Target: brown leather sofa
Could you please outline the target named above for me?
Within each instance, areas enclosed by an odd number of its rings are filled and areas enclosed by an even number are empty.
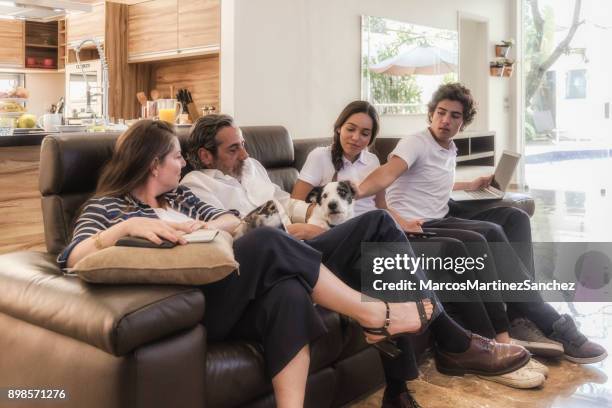
[[[40,181],[47,253],[27,252],[8,254],[0,257],[0,387],[26,389],[65,389],[66,400],[55,406],[96,408],[129,407],[206,407],[239,406],[265,407],[274,405],[270,382],[265,376],[262,356],[258,345],[245,342],[207,343],[206,329],[201,323],[205,310],[205,299],[201,291],[193,287],[141,285],[107,286],[86,284],[77,278],[62,275],[55,262],[55,256],[69,242],[75,214],[94,189],[100,168],[109,157],[118,134],[73,134],[47,137],[42,144]],[[343,406],[368,395],[381,386],[384,381],[378,353],[364,342],[361,330],[354,324],[332,312],[320,309],[330,332],[312,345],[312,358],[305,405],[315,407]],[[283,127],[242,127],[247,150],[267,168],[272,180],[289,192],[309,151],[316,146],[329,143],[329,139],[292,140]],[[379,138],[376,145],[382,157],[397,141]],[[532,212],[533,204],[530,199],[515,197],[510,202]],[[12,406],[10,401],[0,396],[1,406]],[[22,407],[29,403],[15,402],[13,406]],[[185,130],[179,135],[184,140]]]

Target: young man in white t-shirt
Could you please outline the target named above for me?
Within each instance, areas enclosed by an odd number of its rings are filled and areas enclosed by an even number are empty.
[[[490,184],[492,176],[478,178],[470,182],[454,182],[457,150],[452,139],[472,121],[476,113],[475,103],[469,90],[459,83],[441,85],[428,104],[428,120],[430,125],[426,130],[402,139],[389,155],[388,162],[372,173],[358,186],[357,197],[367,197],[387,188],[387,204],[407,220],[421,219],[423,227],[463,241],[479,243],[477,251],[492,255],[494,263],[489,262],[489,268],[496,268],[497,275],[505,282],[521,282],[526,279],[533,279],[534,271],[533,255],[531,251],[531,229],[528,215],[520,209],[509,207],[492,208],[466,218],[450,216],[449,211],[450,192],[455,189],[477,190]],[[499,328],[497,340],[504,342],[512,341],[508,336],[508,329],[515,340],[535,352],[564,354],[567,359],[579,363],[590,363],[602,360],[607,356],[605,349],[589,340],[578,331],[569,315],[562,316],[542,299],[536,292],[531,302],[510,302],[506,304],[509,317],[513,319],[513,324],[506,328]]]

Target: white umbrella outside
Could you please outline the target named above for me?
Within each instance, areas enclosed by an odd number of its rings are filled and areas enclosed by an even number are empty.
[[[453,72],[457,72],[457,55],[447,50],[438,47],[426,46],[416,46],[396,56],[389,58],[369,67],[372,72],[390,75],[439,75]]]

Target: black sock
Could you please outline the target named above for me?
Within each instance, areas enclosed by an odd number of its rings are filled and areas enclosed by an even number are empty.
[[[391,379],[387,379],[387,385],[385,391],[385,396],[388,398],[394,398],[398,396],[402,393],[407,391],[406,382],[403,380]]]
[[[453,320],[445,313],[441,313],[430,325],[437,345],[443,350],[448,352],[459,353],[466,351],[469,347],[471,339],[470,333],[464,329]]]

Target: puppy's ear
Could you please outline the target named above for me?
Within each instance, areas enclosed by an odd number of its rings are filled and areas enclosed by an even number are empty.
[[[356,191],[354,187],[352,182],[348,181],[339,181],[339,186],[347,191],[347,198],[353,199],[356,193]]]
[[[269,214],[277,213],[278,212],[275,202],[272,200],[268,200],[265,205],[266,212]]]
[[[315,203],[319,205],[321,204],[321,199],[323,188],[322,186],[317,186],[319,187],[314,187],[307,196],[305,200],[306,202]]]

